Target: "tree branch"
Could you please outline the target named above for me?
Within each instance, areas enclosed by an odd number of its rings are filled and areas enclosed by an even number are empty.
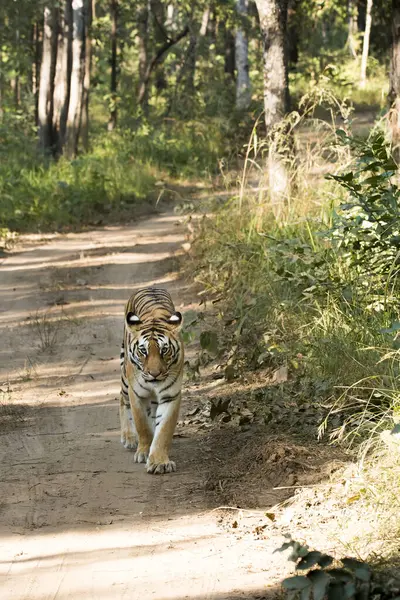
[[[175,38],[167,40],[158,50],[151,60],[148,65],[139,91],[138,98],[138,103],[141,104],[145,96],[146,87],[150,79],[152,73],[156,65],[160,63],[163,56],[171,47],[175,45],[189,33],[189,26],[186,26]]]

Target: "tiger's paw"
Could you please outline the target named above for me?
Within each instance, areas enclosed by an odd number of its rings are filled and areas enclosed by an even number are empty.
[[[146,462],[148,459],[148,449],[146,452],[146,450],[142,448],[138,448],[134,456],[134,462],[139,463],[146,463]]]
[[[125,448],[131,450],[135,450],[137,447],[137,442],[135,436],[128,430],[127,432],[126,430],[121,432],[121,442]]]
[[[176,466],[175,462],[169,460],[168,458],[164,461],[158,461],[153,458],[155,457],[150,457],[147,461],[146,467],[147,473],[152,474],[160,474],[171,473],[176,471]]]

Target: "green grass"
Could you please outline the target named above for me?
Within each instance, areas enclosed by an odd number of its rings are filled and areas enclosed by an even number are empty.
[[[364,89],[360,88],[359,82],[360,74],[360,58],[352,59],[344,57],[340,51],[338,56],[332,57],[332,61],[324,66],[322,70],[317,59],[306,59],[299,65],[297,70],[290,74],[291,92],[295,104],[315,86],[326,86],[338,100],[350,102],[357,111],[378,111],[386,108],[389,84],[388,71],[388,65],[378,63],[373,57],[369,57],[367,75],[367,84]]]
[[[56,162],[49,158],[41,156],[37,148],[36,135],[29,122],[7,115],[0,126],[0,228],[16,231],[41,230],[57,230],[67,227],[79,227],[111,220],[134,218],[138,208],[155,205],[161,190],[170,183],[174,184],[179,180],[209,180],[218,170],[218,159],[231,153],[225,142],[228,127],[219,119],[209,119],[205,122],[163,119],[151,124],[142,118],[133,129],[127,127],[108,133],[94,124],[90,151],[79,155],[75,160],[69,161],[63,158]]]
[[[324,410],[330,413],[327,422],[321,423],[320,434],[328,428],[331,436],[355,442],[377,432],[391,424],[399,406],[397,390],[400,384],[398,364],[397,337],[398,310],[395,302],[397,279],[391,276],[390,291],[384,273],[367,274],[349,261],[348,248],[340,250],[330,231],[337,216],[337,205],[347,197],[334,182],[319,179],[313,175],[315,164],[330,160],[325,166],[335,171],[342,163],[347,173],[350,167],[349,154],[340,149],[334,155],[320,145],[314,144],[297,159],[297,188],[279,223],[272,215],[265,192],[250,194],[246,182],[241,186],[245,193],[231,200],[211,218],[202,224],[194,249],[198,280],[214,298],[222,299],[215,325],[219,330],[222,364],[227,356],[238,374],[250,368],[288,366],[290,379],[302,386],[302,381],[314,381],[325,390]],[[332,138],[324,140],[329,146],[338,139]],[[262,152],[254,158],[262,165]],[[248,164],[254,164],[251,152]]]

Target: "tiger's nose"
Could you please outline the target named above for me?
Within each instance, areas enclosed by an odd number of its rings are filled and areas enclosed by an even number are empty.
[[[154,370],[149,370],[149,374],[154,378],[156,378],[161,374],[161,370],[159,368],[158,370],[152,369]]]

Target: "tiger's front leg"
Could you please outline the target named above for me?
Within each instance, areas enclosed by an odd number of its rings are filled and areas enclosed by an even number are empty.
[[[137,449],[134,456],[134,461],[138,463],[145,463],[148,459],[150,447],[153,439],[153,433],[150,426],[149,419],[149,414],[150,398],[141,398],[131,387],[129,390],[129,396],[132,413],[137,435],[138,442]]]
[[[156,414],[155,425],[155,431],[146,466],[148,474],[156,474],[169,473],[177,470],[175,463],[169,459],[169,452],[171,445],[174,432],[178,418],[181,399],[181,391],[177,394],[159,399],[159,403]]]

